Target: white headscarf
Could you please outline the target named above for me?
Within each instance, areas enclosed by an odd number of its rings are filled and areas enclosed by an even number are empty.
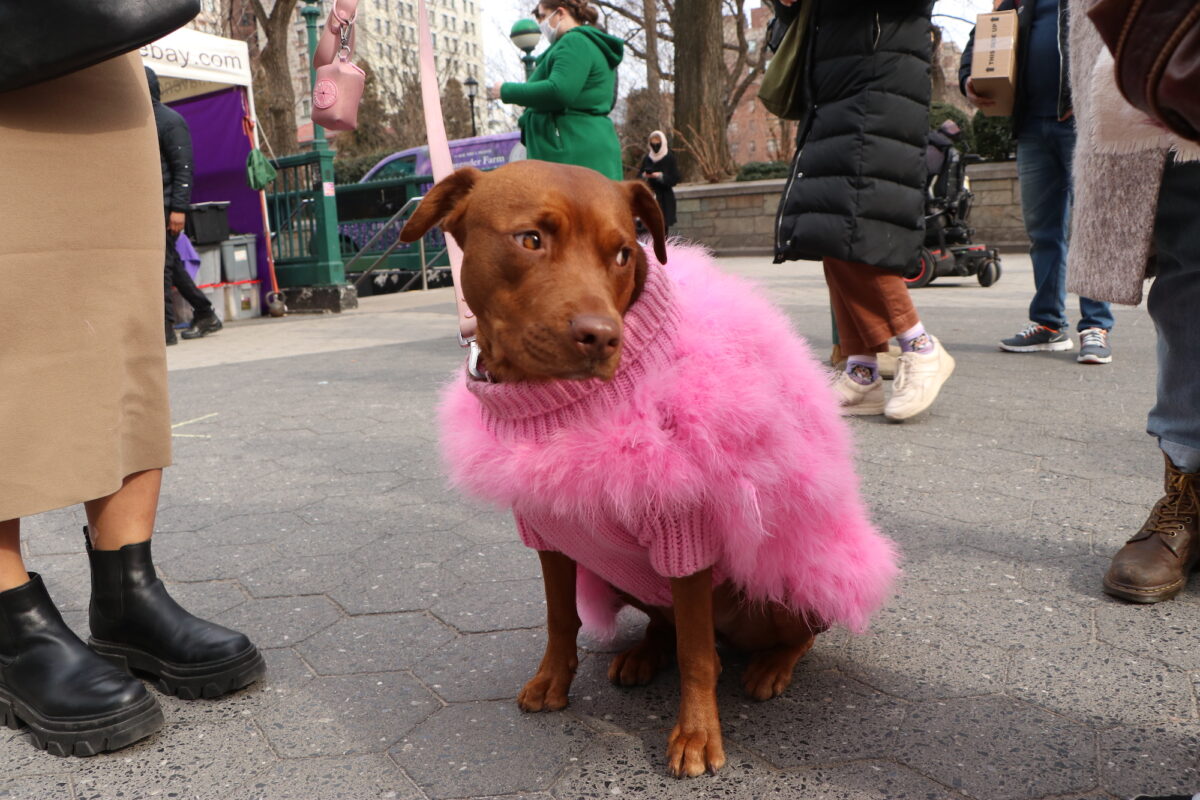
[[[668,147],[666,135],[661,131],[657,130],[651,133],[648,139],[648,143],[653,140],[655,136],[659,137],[662,142],[662,146],[657,153],[650,146],[648,149],[648,155],[651,160],[656,163],[662,160],[668,152]]]

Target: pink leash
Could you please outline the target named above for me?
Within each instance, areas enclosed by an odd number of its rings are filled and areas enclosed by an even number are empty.
[[[435,182],[443,180],[452,173],[453,167],[440,99],[432,41],[425,0],[418,0],[418,24],[421,88],[430,157]],[[463,252],[449,233],[445,233],[458,314],[460,342],[465,346],[473,344],[476,327],[476,321],[462,294],[460,277],[463,258]],[[477,351],[473,346],[472,353],[474,362]]]

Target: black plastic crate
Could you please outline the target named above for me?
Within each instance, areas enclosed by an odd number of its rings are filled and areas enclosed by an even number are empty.
[[[229,201],[194,204],[190,206],[185,229],[189,239],[194,245],[203,245],[220,243],[229,237],[230,233],[228,214]]]

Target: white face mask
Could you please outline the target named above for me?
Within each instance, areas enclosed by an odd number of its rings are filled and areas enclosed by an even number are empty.
[[[550,21],[561,9],[557,9],[549,14],[539,23],[539,27],[548,44],[553,45],[559,34],[557,28],[551,26]]]

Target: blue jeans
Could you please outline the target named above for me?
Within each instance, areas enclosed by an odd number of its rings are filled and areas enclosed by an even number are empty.
[[[1024,121],[1017,142],[1017,157],[1024,223],[1031,242],[1031,253],[1035,282],[1035,293],[1029,308],[1029,317],[1032,322],[1057,330],[1067,329],[1069,323],[1066,314],[1067,247],[1072,196],[1072,161],[1076,135],[1073,121],[1059,122],[1052,118],[1035,117]],[[1114,320],[1108,303],[1081,297],[1079,330],[1096,327],[1111,330]]]
[[[1157,330],[1157,401],[1148,417],[1148,432],[1159,438],[1161,446],[1177,467],[1186,472],[1200,472],[1200,163],[1190,162],[1185,164],[1169,164],[1164,173],[1155,220],[1154,239],[1157,255],[1158,274],[1149,293],[1148,309]]]

